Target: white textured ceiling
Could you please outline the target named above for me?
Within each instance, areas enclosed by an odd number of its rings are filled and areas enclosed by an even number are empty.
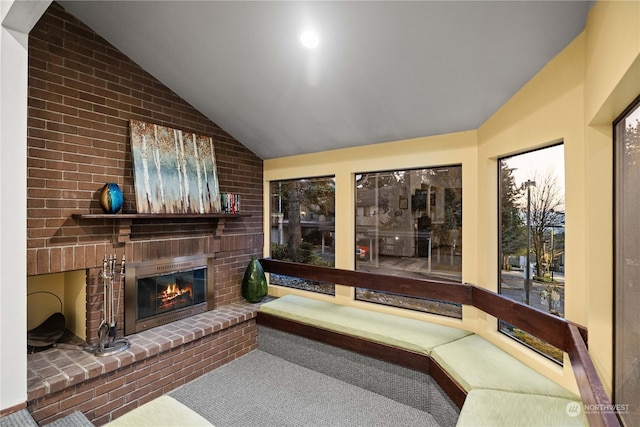
[[[583,30],[591,1],[341,1],[337,2],[259,1],[59,1],[70,12],[263,159],[476,129],[523,85]],[[319,48],[307,51],[299,42],[298,36],[306,27],[315,27],[321,39]]]

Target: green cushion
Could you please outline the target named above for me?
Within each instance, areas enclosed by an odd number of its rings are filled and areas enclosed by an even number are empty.
[[[534,370],[481,337],[474,334],[453,342],[435,348],[430,356],[467,391],[478,389],[490,389],[558,397],[579,401],[579,397]]]
[[[459,416],[457,427],[502,427],[523,427],[527,426],[544,427],[556,426],[560,427],[585,426],[589,425],[582,408],[582,404],[573,400],[554,397],[507,392],[495,390],[472,390],[468,394]]]
[[[164,426],[197,427],[202,426],[214,426],[209,421],[185,405],[173,398],[167,395],[163,395],[153,400],[148,402],[112,421],[105,425],[109,427],[141,427]]]
[[[417,320],[331,303],[293,295],[288,295],[261,305],[259,311],[321,328],[354,336],[372,341],[389,345],[419,353],[429,355],[434,347],[457,340],[469,335],[467,331]]]

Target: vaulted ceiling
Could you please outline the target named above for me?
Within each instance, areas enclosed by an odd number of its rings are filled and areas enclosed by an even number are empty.
[[[583,30],[591,1],[316,1],[82,1],[59,1],[65,8],[263,159],[476,129]],[[314,50],[303,47],[298,37],[306,29],[315,29],[320,43]]]

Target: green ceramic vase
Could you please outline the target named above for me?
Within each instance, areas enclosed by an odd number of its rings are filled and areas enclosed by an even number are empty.
[[[252,256],[251,260],[245,271],[242,283],[242,296],[248,301],[252,303],[256,303],[262,300],[268,294],[268,289],[266,277],[263,269],[260,263],[256,257]]]

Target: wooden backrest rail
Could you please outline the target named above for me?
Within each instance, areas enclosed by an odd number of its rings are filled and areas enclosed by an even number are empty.
[[[525,331],[555,346],[568,353],[570,358],[583,403],[588,408],[601,408],[606,410],[587,411],[587,415],[590,425],[611,427],[621,425],[611,408],[611,402],[606,394],[587,350],[588,335],[586,328],[545,312],[482,288],[471,285],[445,281],[425,280],[408,278],[280,261],[265,258],[260,260],[265,272],[330,283],[346,286],[358,287],[403,295],[437,300],[473,306],[491,315]]]
[[[348,286],[359,287],[410,296],[434,299],[462,304],[471,304],[471,290],[469,286],[453,282],[435,281],[429,281],[407,278],[402,278],[372,273],[361,272],[309,265],[266,259],[261,259],[260,261],[265,271],[272,273],[285,275],[330,283],[335,283]],[[426,282],[431,286],[425,286]]]
[[[569,341],[570,347],[568,352],[571,362],[572,367],[585,408],[589,422],[591,427],[607,426],[619,426],[620,424],[602,384],[599,379],[594,365],[588,353],[587,347],[575,325],[570,324],[567,330],[570,337]]]

